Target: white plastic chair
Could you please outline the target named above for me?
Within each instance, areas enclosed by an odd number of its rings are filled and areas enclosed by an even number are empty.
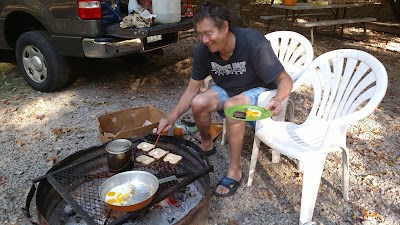
[[[348,150],[346,144],[347,125],[369,116],[379,104],[385,95],[388,83],[387,72],[380,61],[368,53],[359,50],[347,49],[342,49],[328,52],[316,58],[300,78],[300,82],[306,81],[310,82],[314,92],[312,108],[306,121],[299,125],[289,122],[276,121],[269,119],[257,121],[248,181],[247,185],[251,186],[261,141],[273,149],[289,157],[299,160],[302,164],[304,170],[303,175],[300,216],[300,225],[311,222],[325,161],[327,154],[333,151],[342,151],[343,169],[343,198],[348,201],[349,173],[349,165]]]
[[[300,76],[306,68],[312,61],[314,56],[313,48],[311,42],[305,37],[297,32],[289,31],[276,31],[265,35],[265,38],[269,40],[274,52],[284,67],[286,72],[292,77],[294,84],[292,92],[296,90],[300,85],[297,81]],[[285,119],[287,104],[289,101],[289,120],[294,121],[293,104],[290,99],[287,99],[282,103],[283,107],[281,114],[273,118],[275,120],[284,121]],[[269,101],[276,94],[276,90],[270,90],[272,91],[267,91],[261,94],[258,101],[264,102],[268,100],[265,104],[260,106],[265,106]],[[226,129],[225,118],[223,124],[223,129],[221,145],[224,145],[226,141]],[[280,159],[280,154],[273,150],[272,151],[273,156],[272,158],[272,162],[277,163]]]

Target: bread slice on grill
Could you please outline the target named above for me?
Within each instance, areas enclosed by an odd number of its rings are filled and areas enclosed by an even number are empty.
[[[137,147],[137,148],[147,152],[154,148],[154,145],[146,142],[141,142]]]
[[[138,162],[142,163],[146,165],[150,165],[149,164],[155,161],[155,159],[146,155],[141,155],[137,157],[136,160]]]
[[[151,150],[148,154],[154,158],[157,159],[159,159],[166,155],[168,152],[160,148],[154,148],[156,149]]]
[[[164,162],[168,162],[172,164],[177,164],[182,158],[182,156],[176,154],[170,153],[168,153],[163,160]]]

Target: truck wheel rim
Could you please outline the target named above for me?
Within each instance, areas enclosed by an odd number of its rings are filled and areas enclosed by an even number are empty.
[[[25,70],[27,74],[31,79],[37,83],[41,83],[45,81],[47,77],[47,67],[45,59],[43,55],[39,49],[32,45],[28,45],[23,49],[22,56],[22,60],[24,67]]]

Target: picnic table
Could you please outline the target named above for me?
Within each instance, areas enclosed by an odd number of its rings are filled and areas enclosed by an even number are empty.
[[[335,20],[339,19],[339,13],[340,9],[343,9],[343,14],[342,18],[345,19],[346,17],[348,7],[349,8],[357,7],[361,7],[363,5],[362,3],[342,4],[335,4],[319,5],[311,3],[297,3],[297,4],[293,6],[289,6],[277,4],[272,4],[271,7],[275,8],[284,9],[285,11],[285,18],[286,24],[288,23],[289,19],[289,11],[292,11],[291,19],[292,23],[301,15],[302,15],[304,11],[309,10],[329,10],[332,14],[334,16]]]
[[[334,19],[332,20],[328,20],[316,21],[300,23],[298,25],[303,27],[307,27],[311,28],[311,42],[313,43],[314,38],[313,31],[313,27],[324,26],[334,26],[333,31],[335,35],[336,25],[342,25],[341,34],[343,34],[343,29],[345,24],[358,23],[362,23],[364,26],[364,37],[365,35],[365,22],[369,22],[376,21],[376,18],[369,17],[359,18],[354,18],[346,19],[348,8],[360,7],[364,5],[361,3],[335,4],[328,4],[324,5],[309,3],[298,3],[293,6],[282,5],[278,4],[272,4],[271,7],[285,10],[285,17],[284,15],[285,23],[285,29],[289,23],[289,18],[292,25],[293,25],[297,18],[304,15],[304,11],[311,10],[327,10],[333,15]],[[342,8],[343,13],[341,18],[339,13]],[[291,16],[289,16],[289,11],[292,11]]]

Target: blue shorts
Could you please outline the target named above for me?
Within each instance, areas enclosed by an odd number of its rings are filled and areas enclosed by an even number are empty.
[[[268,88],[260,87],[256,87],[243,92],[240,94],[244,94],[248,96],[250,100],[252,105],[257,105],[257,101],[259,96],[261,93],[269,90]],[[222,88],[217,85],[213,84],[211,88],[217,92],[221,100],[223,105],[224,105],[226,100],[230,98],[229,97],[226,91]],[[218,111],[219,115],[224,118],[225,118],[224,112],[222,111]],[[253,121],[248,123],[250,124],[250,125],[254,127],[255,127],[255,122]]]

